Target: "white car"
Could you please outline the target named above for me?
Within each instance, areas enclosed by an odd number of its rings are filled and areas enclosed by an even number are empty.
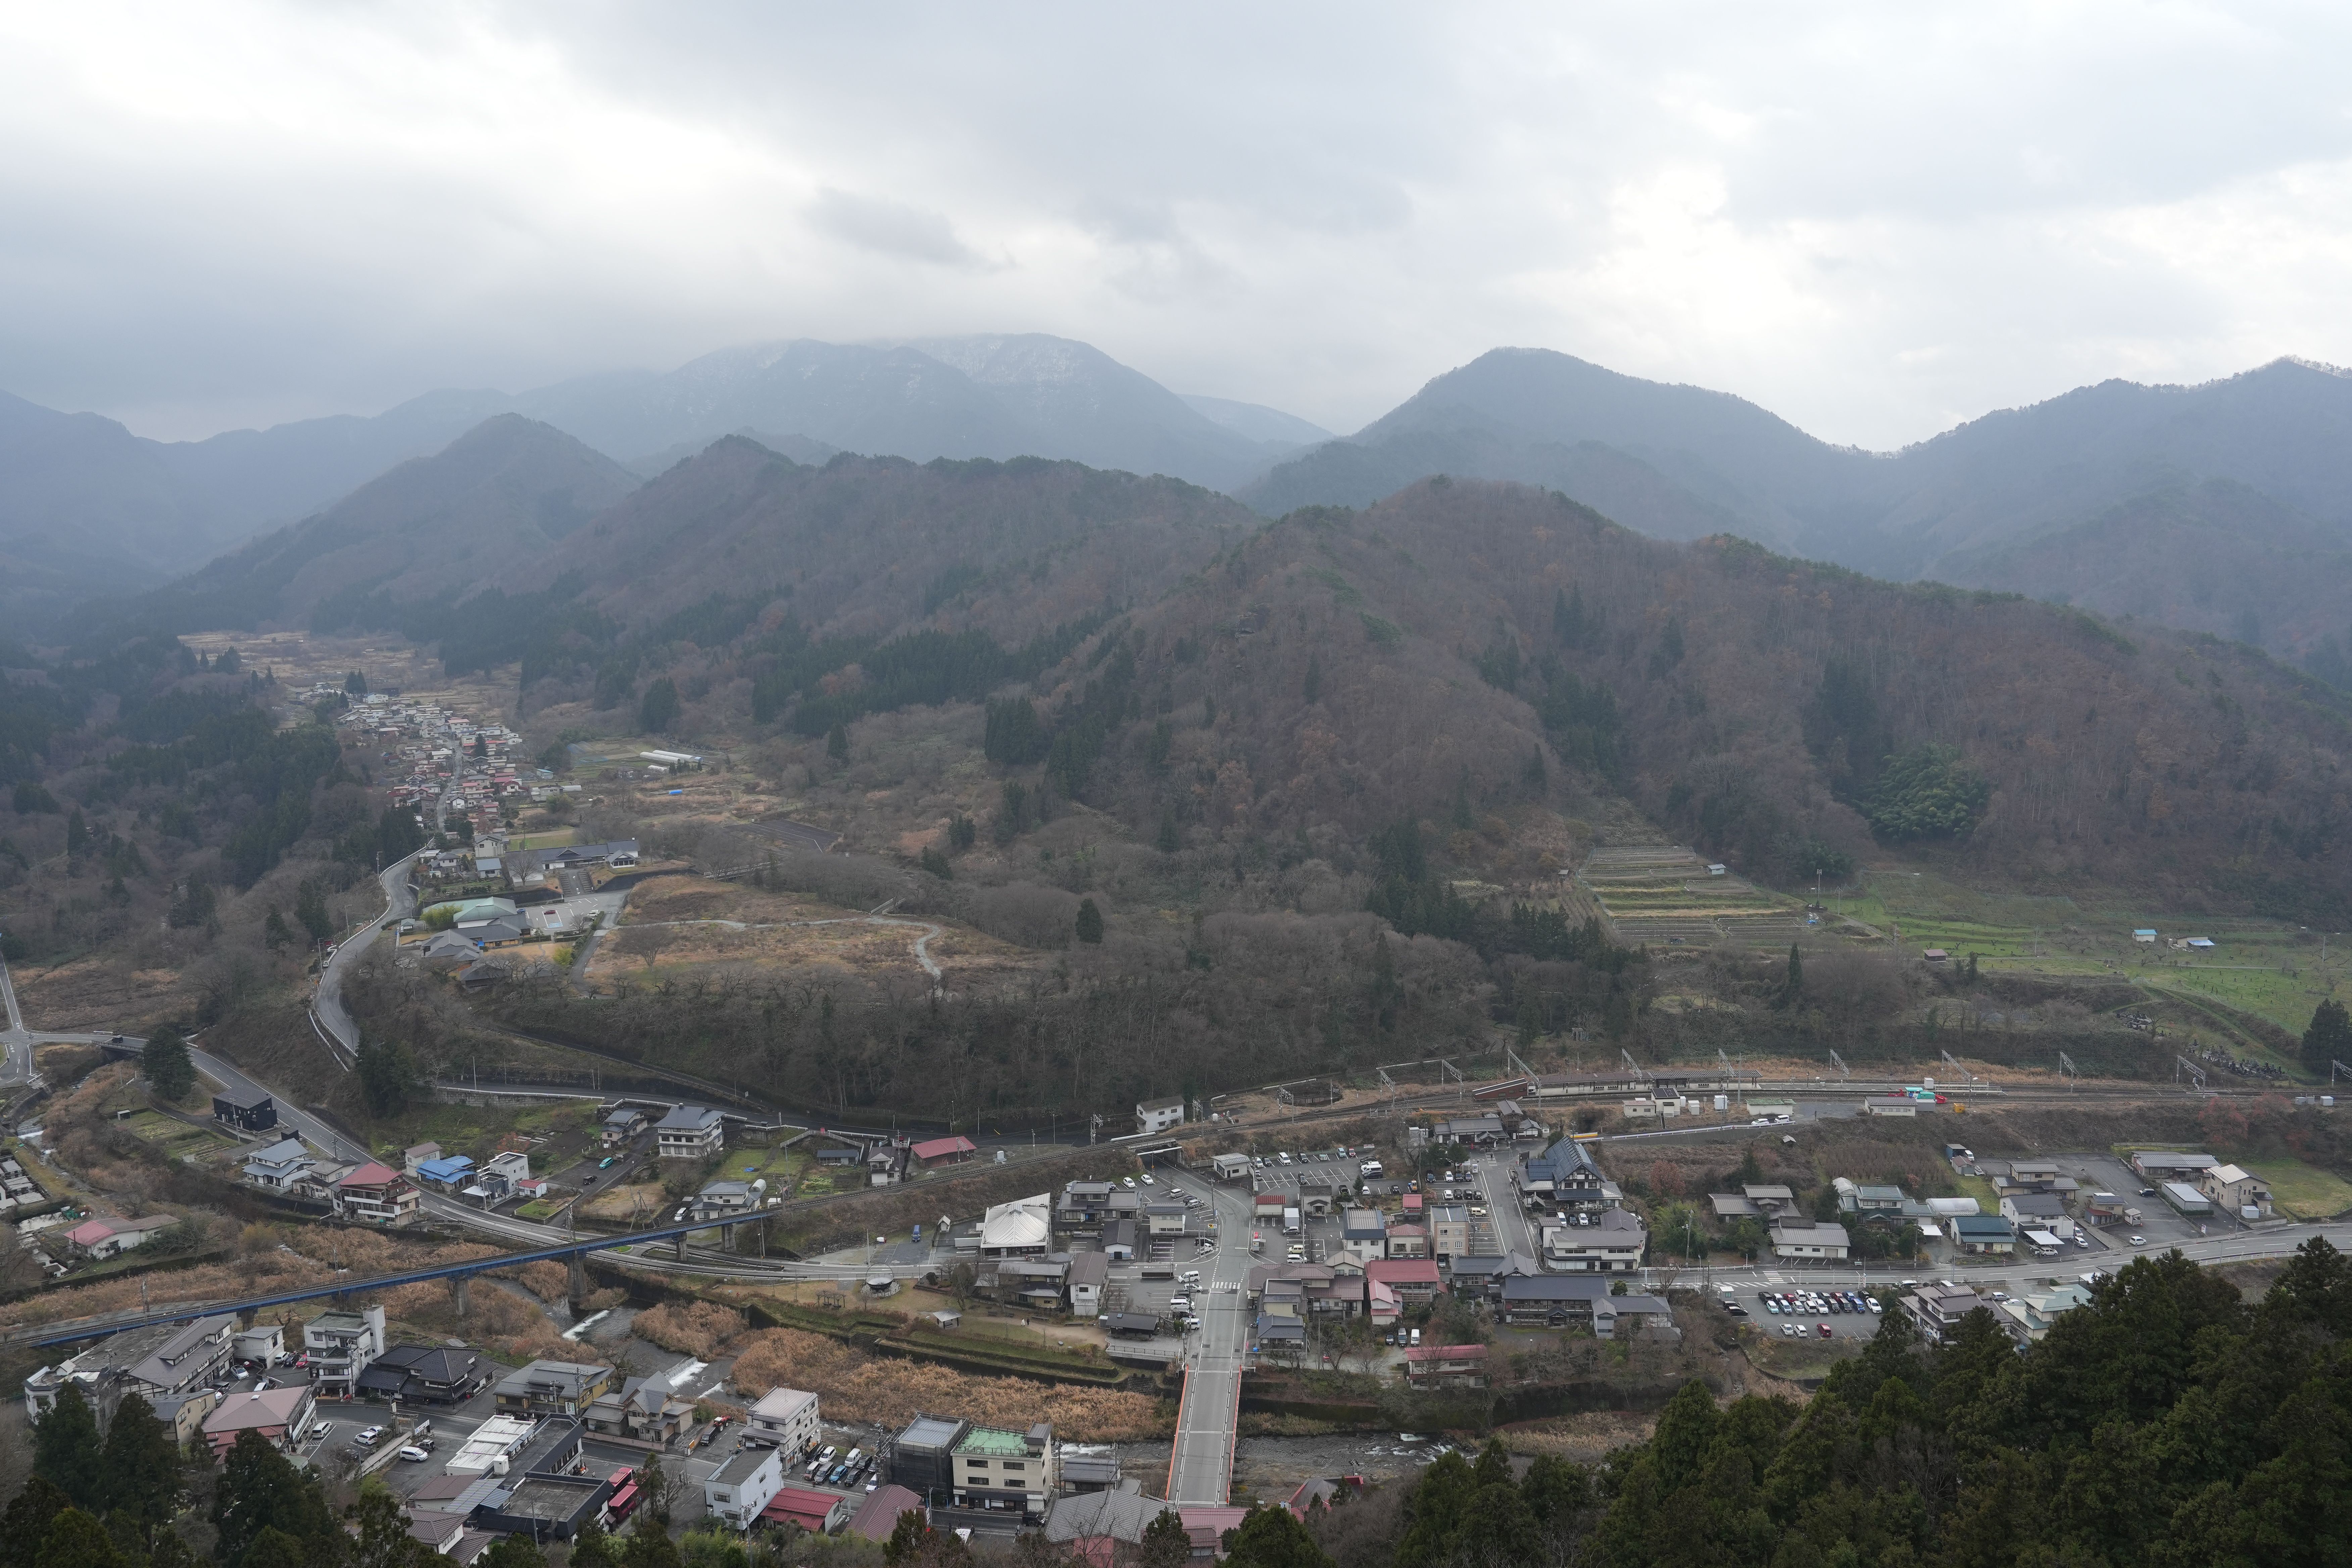
[[[2146,1237],[2141,1235],[2130,1235],[2127,1239],[2131,1246],[2137,1247],[2146,1245]]]
[[[373,1447],[382,1438],[383,1428],[373,1426],[362,1430],[355,1438],[355,1442],[363,1447]]]
[[[424,1448],[412,1444],[402,1447],[398,1452],[398,1458],[402,1461],[415,1463],[427,1462],[431,1455]]]
[[[1143,1185],[1149,1186],[1154,1184],[1153,1177],[1148,1173],[1144,1173],[1139,1178]]]

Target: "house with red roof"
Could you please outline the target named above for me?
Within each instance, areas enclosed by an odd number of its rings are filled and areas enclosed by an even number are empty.
[[[848,1521],[853,1510],[849,1498],[844,1494],[788,1487],[778,1489],[759,1513],[760,1520],[772,1524],[792,1522],[813,1534],[825,1534]]]
[[[1433,1258],[1377,1258],[1363,1265],[1367,1280],[1391,1290],[1406,1306],[1428,1306],[1442,1288],[1439,1266]]]
[[[976,1145],[966,1137],[956,1135],[913,1143],[910,1152],[915,1159],[927,1168],[943,1164],[967,1162],[977,1154]]]
[[[178,1223],[177,1217],[166,1214],[130,1219],[93,1218],[65,1232],[65,1239],[73,1249],[99,1261],[142,1245]]]
[[[1250,1510],[1241,1507],[1206,1505],[1181,1506],[1178,1512],[1192,1544],[1192,1560],[1201,1561],[1223,1556],[1223,1539],[1226,1532],[1238,1527],[1248,1515]]]
[[[401,1173],[372,1160],[342,1176],[337,1186],[337,1207],[343,1217],[384,1226],[404,1226],[415,1220],[422,1201],[419,1190]]]

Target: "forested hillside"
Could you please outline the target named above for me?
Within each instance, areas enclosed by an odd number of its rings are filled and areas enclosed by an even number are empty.
[[[2019,886],[2086,879],[2147,887],[2180,905],[2328,912],[2347,908],[2347,874],[2330,852],[2346,822],[2339,789],[2348,704],[2338,693],[2242,647],[2148,628],[2127,637],[2082,613],[2002,595],[1885,584],[1719,538],[1679,548],[1636,535],[1559,496],[1516,486],[1434,480],[1364,510],[1302,510],[1238,547],[1181,592],[1133,617],[1126,719],[1074,680],[1054,697],[1052,729],[1072,737],[1057,784],[1146,827],[1170,810],[1214,828],[1286,833],[1329,821],[1360,837],[1410,814],[1436,818],[1463,793],[1474,807],[1543,795],[1564,773],[1588,789],[1621,790],[1693,844],[1760,875],[1790,880],[1895,844]]]
[[[436,454],[405,461],[312,518],[265,536],[166,586],[100,615],[84,612],[85,632],[119,626],[173,633],[294,625],[335,631],[358,623],[377,630],[418,618],[417,606],[449,606],[486,585],[530,571],[571,533],[635,489],[635,477],[562,432],[511,414],[488,419]]]
[[[1472,1464],[1448,1455],[1412,1483],[1311,1514],[1308,1533],[1338,1568],[1991,1568],[2027,1564],[2100,1564],[2114,1568],[2315,1568],[2352,1559],[2347,1434],[2352,1434],[2352,1267],[2323,1240],[2307,1243],[2257,1306],[2177,1255],[2133,1261],[2024,1352],[1980,1310],[1946,1347],[1923,1346],[1902,1311],[1890,1310],[1861,1356],[1840,1364],[1808,1404],[1748,1395],[1724,1405],[1696,1382],[1669,1403],[1651,1440],[1619,1451],[1591,1471],[1541,1458],[1518,1479],[1498,1447]]]
[[[2246,643],[2303,664],[2338,685],[2352,685],[2344,662],[2347,629],[2352,626],[2352,538],[2245,486],[2224,480],[2210,480],[2137,497],[2074,527],[1988,549],[1956,553],[1938,563],[1938,578],[1961,585],[1988,587],[2086,608],[2112,619],[2143,620]]]

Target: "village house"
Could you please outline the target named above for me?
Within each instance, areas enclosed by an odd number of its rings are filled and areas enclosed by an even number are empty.
[[[1647,1233],[1640,1219],[1627,1210],[1612,1208],[1574,1216],[1584,1222],[1542,1226],[1539,1242],[1544,1267],[1558,1272],[1625,1273],[1640,1269],[1647,1244]]]
[[[331,1309],[304,1326],[303,1342],[313,1382],[322,1397],[344,1397],[354,1394],[360,1376],[385,1347],[385,1310],[380,1304],[357,1311]]]
[[[1149,1135],[1163,1131],[1185,1122],[1187,1107],[1184,1098],[1181,1095],[1155,1100],[1139,1102],[1135,1109],[1137,1133]]]
[[[2272,1212],[2272,1194],[2261,1180],[2235,1163],[2218,1165],[2200,1174],[2195,1185],[2221,1209],[2232,1215],[2243,1217],[2245,1210],[2253,1210],[2253,1217],[2267,1217]]]
[[[414,1404],[457,1405],[475,1396],[487,1383],[488,1377],[480,1353],[458,1345],[398,1345],[382,1351],[359,1375],[354,1388],[361,1396]]]
[[[1363,1271],[1368,1287],[1377,1284],[1391,1291],[1406,1307],[1428,1307],[1444,1287],[1436,1261],[1425,1259],[1379,1259],[1364,1263]]]
[[[1066,1185],[1056,1207],[1055,1224],[1056,1232],[1065,1235],[1099,1235],[1114,1186],[1109,1182],[1073,1181]]]
[[[223,1125],[247,1133],[258,1133],[276,1128],[278,1113],[270,1094],[257,1089],[224,1089],[212,1097],[213,1114]]]
[[[1769,1234],[1775,1256],[1790,1260],[1844,1260],[1849,1255],[1850,1240],[1844,1226],[1832,1222],[1815,1220],[1801,1215],[1783,1215],[1773,1222]]]
[[[744,1440],[780,1448],[788,1455],[797,1455],[817,1445],[821,1432],[818,1394],[803,1391],[780,1387],[770,1389],[748,1412]]]
[[[720,1112],[707,1107],[682,1104],[672,1109],[656,1125],[657,1154],[663,1159],[706,1160],[723,1152],[723,1126]]]
[[[2034,1230],[2044,1231],[2063,1240],[2071,1239],[2074,1230],[2074,1221],[2067,1211],[2063,1198],[2055,1193],[2023,1191],[2007,1194],[2000,1199],[2000,1214],[2020,1233]]]
[[[1068,1267],[1067,1282],[1070,1312],[1076,1318],[1091,1319],[1100,1315],[1104,1290],[1108,1281],[1109,1257],[1099,1250],[1072,1254]]]
[[[1425,1228],[1418,1225],[1400,1224],[1390,1227],[1386,1240],[1387,1257],[1391,1258],[1427,1258],[1431,1257],[1429,1238]]]
[[[95,1261],[102,1261],[145,1244],[179,1224],[178,1217],[167,1214],[127,1218],[93,1218],[65,1231],[63,1238],[72,1250]]]
[[[982,1426],[971,1426],[953,1447],[953,1484],[955,1506],[1015,1514],[1022,1519],[1042,1522],[1048,1502],[1059,1490],[1056,1450],[1050,1424],[1041,1423],[1024,1432]]]
[[[2129,1163],[2134,1171],[2149,1183],[2158,1184],[2168,1182],[2193,1183],[2203,1173],[2222,1163],[2209,1153],[2150,1150],[2139,1150],[2130,1154]]]
[[[216,1462],[224,1458],[244,1431],[251,1430],[277,1447],[290,1450],[312,1420],[316,1397],[313,1384],[300,1383],[279,1388],[239,1391],[230,1394],[202,1421],[202,1431]]]
[[[505,1377],[494,1388],[495,1405],[499,1415],[543,1416],[552,1415],[577,1416],[610,1387],[614,1370],[604,1366],[541,1359],[534,1361]]]
[[[1964,1253],[2002,1255],[2013,1253],[2016,1246],[2016,1233],[2012,1222],[1996,1215],[1964,1215],[1955,1217],[1950,1223],[1951,1235]]]
[[[1403,1352],[1406,1382],[1415,1388],[1456,1387],[1484,1387],[1488,1347],[1483,1344],[1408,1346]]]
[[[926,1170],[944,1165],[964,1163],[974,1158],[978,1152],[976,1146],[969,1138],[957,1135],[915,1142],[910,1151],[913,1160]]]
[[[707,1516],[743,1531],[758,1520],[783,1486],[783,1460],[776,1448],[746,1446],[740,1448],[707,1478],[704,1486]]]
[[[421,1194],[404,1175],[379,1163],[368,1162],[341,1177],[336,1185],[336,1205],[343,1217],[366,1224],[387,1226],[405,1226],[414,1220],[421,1205]]]
[[[1988,1305],[1971,1289],[1964,1287],[1932,1284],[1921,1287],[1902,1299],[1902,1308],[1914,1319],[1923,1336],[1935,1343],[1948,1340],[1968,1314]]]
[[[692,1425],[693,1404],[676,1397],[677,1391],[666,1375],[626,1376],[616,1388],[609,1385],[589,1402],[580,1418],[590,1431],[646,1442],[667,1445]],[[746,1442],[752,1439],[747,1429]]]
[[[236,1316],[232,1313],[209,1315],[173,1328],[162,1344],[121,1372],[119,1386],[121,1394],[137,1393],[153,1405],[163,1400],[189,1394],[228,1365],[236,1334]]]
[[[2011,1332],[2024,1341],[2038,1342],[2045,1337],[2059,1316],[2089,1303],[2092,1292],[2081,1285],[2061,1285],[2030,1289],[1997,1306]]]

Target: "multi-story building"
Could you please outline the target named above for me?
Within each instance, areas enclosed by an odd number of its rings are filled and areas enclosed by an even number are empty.
[[[1648,1234],[1638,1218],[1625,1210],[1610,1208],[1580,1215],[1580,1223],[1545,1226],[1541,1228],[1540,1244],[1544,1267],[1556,1272],[1631,1273],[1641,1268]]]
[[[291,1449],[311,1423],[317,1394],[314,1384],[299,1384],[260,1391],[248,1390],[233,1393],[203,1420],[201,1428],[216,1461],[226,1455],[242,1433],[249,1429],[280,1447]]]
[[[1050,1423],[1040,1423],[1025,1432],[974,1426],[954,1446],[954,1490],[957,1506],[1020,1514],[1024,1519],[1042,1521],[1050,1500],[1059,1491],[1055,1449]]]
[[[1138,1134],[1157,1133],[1183,1123],[1186,1119],[1186,1102],[1181,1095],[1160,1100],[1138,1103],[1135,1110]]]
[[[720,1153],[723,1148],[723,1125],[719,1111],[706,1107],[679,1104],[656,1123],[657,1154],[664,1159],[706,1160]]]
[[[605,1366],[539,1359],[508,1375],[496,1385],[493,1397],[499,1413],[509,1415],[579,1415],[606,1391],[614,1373]]]
[[[236,1336],[236,1315],[228,1313],[203,1317],[175,1328],[159,1347],[124,1371],[120,1381],[122,1394],[137,1393],[153,1405],[167,1397],[184,1395],[198,1388],[228,1364]]]
[[[743,1441],[781,1448],[788,1455],[796,1455],[815,1445],[820,1434],[819,1398],[814,1393],[779,1387],[772,1389],[750,1408]]]
[[[1972,1289],[1963,1287],[1929,1284],[1903,1298],[1902,1306],[1916,1323],[1924,1336],[1932,1342],[1940,1342],[1951,1336],[1963,1318],[1987,1305]]]
[[[385,1311],[380,1304],[357,1311],[335,1310],[322,1313],[304,1326],[303,1342],[314,1385],[323,1397],[346,1397],[354,1393],[361,1374],[385,1349]]]
[[[782,1489],[783,1482],[782,1459],[777,1448],[745,1446],[740,1448],[706,1479],[704,1486],[707,1514],[739,1531],[748,1530]]]
[[[362,1223],[387,1226],[405,1226],[414,1220],[421,1205],[421,1193],[404,1174],[379,1163],[368,1162],[341,1177],[336,1186],[336,1202],[343,1216]]]

